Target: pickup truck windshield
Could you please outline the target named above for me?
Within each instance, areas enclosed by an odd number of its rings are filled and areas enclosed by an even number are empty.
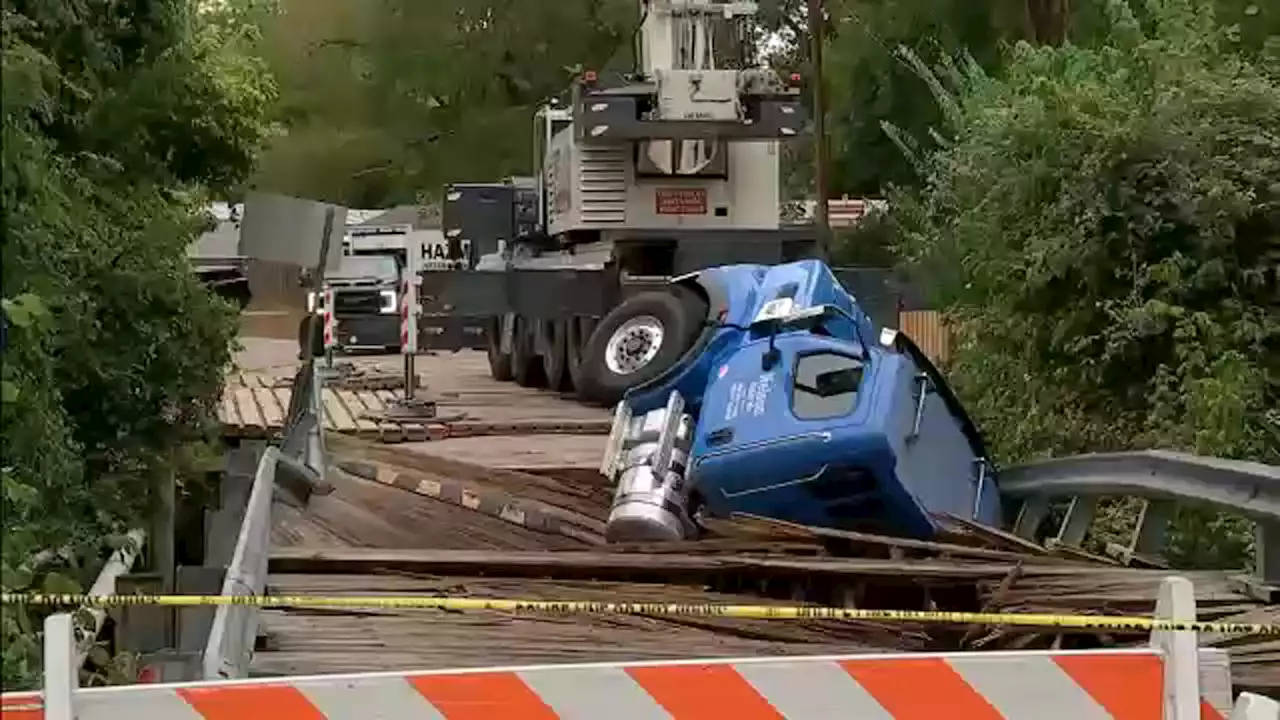
[[[391,256],[361,255],[363,256],[345,256],[338,267],[326,273],[332,278],[350,280],[361,279],[374,279],[396,281],[399,276],[398,264],[395,258]]]

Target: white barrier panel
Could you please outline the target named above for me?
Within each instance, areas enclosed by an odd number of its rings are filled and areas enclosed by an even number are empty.
[[[433,672],[381,673],[80,690],[75,696],[78,720],[242,720],[253,716],[279,720],[415,720],[420,718],[530,720],[581,718],[616,720],[792,718],[798,720],[853,718],[860,720],[992,720],[999,717],[1032,720],[1154,720],[1164,715],[1164,657],[1156,650],[990,652],[700,660],[660,663],[571,665]],[[1205,701],[1201,718],[1219,720],[1224,717]]]

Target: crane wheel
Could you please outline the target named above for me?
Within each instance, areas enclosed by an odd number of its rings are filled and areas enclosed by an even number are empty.
[[[571,317],[566,322],[566,362],[569,381],[575,391],[583,386],[582,373],[583,366],[582,359],[588,342],[597,323],[597,319],[590,317]]]
[[[538,355],[536,337],[537,323],[517,315],[514,321],[514,328],[510,367],[512,375],[517,385],[530,388],[542,387],[545,382],[541,360]]]
[[[502,334],[503,322],[501,316],[490,319],[485,329],[487,354],[491,375],[494,380],[501,382],[508,382],[513,379],[511,354],[502,352]]]
[[[583,356],[579,397],[588,402],[609,405],[617,403],[629,389],[651,381],[670,369],[693,347],[701,333],[707,314],[707,303],[690,289],[674,286],[667,291],[645,292],[630,298],[612,310],[597,326],[586,346]]]
[[[569,373],[567,351],[567,335],[568,325],[574,321],[570,320],[550,320],[539,323],[539,329],[543,336],[542,366],[548,389],[557,392],[570,390],[572,381]]]

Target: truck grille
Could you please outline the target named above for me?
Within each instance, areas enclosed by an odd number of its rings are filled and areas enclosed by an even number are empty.
[[[352,290],[348,291],[334,291],[334,313],[341,315],[363,315],[380,313],[383,301],[379,290]]]

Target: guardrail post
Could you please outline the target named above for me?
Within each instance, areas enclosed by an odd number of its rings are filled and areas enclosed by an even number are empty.
[[[1264,520],[1259,520],[1256,525],[1255,560],[1256,574],[1263,584],[1271,586],[1280,586],[1280,522]]]
[[[1130,539],[1128,547],[1128,555],[1157,556],[1164,550],[1169,522],[1175,512],[1174,504],[1170,501],[1162,499],[1146,499]]]
[[[1155,630],[1151,634],[1150,645],[1162,651],[1164,667],[1164,706],[1163,719],[1168,720],[1199,720],[1201,699],[1197,632],[1191,631]],[[1155,610],[1155,619],[1160,620],[1182,622],[1194,622],[1197,618],[1195,597],[1192,583],[1187,578],[1173,576],[1162,579]]]
[[[1056,537],[1056,543],[1074,548],[1080,548],[1086,535],[1094,520],[1096,514],[1098,498],[1094,496],[1074,496],[1071,501]]]
[[[1035,541],[1038,528],[1050,509],[1050,501],[1047,496],[1037,495],[1024,499],[1014,524],[1013,532],[1020,537],[1030,540]]]
[[[43,683],[45,720],[75,720],[74,702],[79,683],[74,616],[66,612],[49,616],[44,622],[44,662]]]

